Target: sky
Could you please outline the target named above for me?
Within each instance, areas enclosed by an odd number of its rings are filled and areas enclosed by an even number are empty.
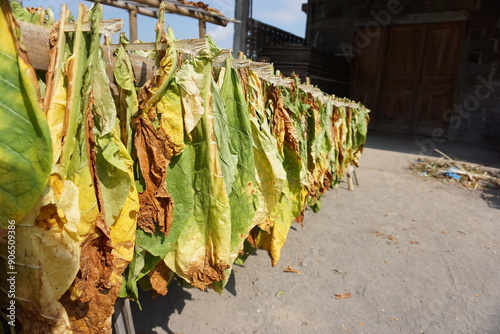
[[[305,36],[306,14],[301,10],[302,4],[308,0],[253,0],[253,10],[252,17],[257,20],[276,27],[301,37]],[[175,36],[179,39],[198,38],[198,21],[192,18],[166,13],[166,22],[173,28]],[[88,7],[92,4],[88,1],[68,0],[23,0],[23,6],[40,7],[38,6],[50,7],[58,18],[61,5],[65,3],[74,16],[77,16],[79,1]],[[207,32],[215,41],[218,46],[222,48],[232,48],[234,23],[230,23],[225,27],[218,26],[213,24],[207,23]],[[153,42],[155,37],[154,28],[156,19],[140,15],[138,15],[138,38],[144,42]],[[204,2],[221,11],[227,17],[234,18],[235,0],[205,0]],[[128,16],[128,11],[109,6],[104,6],[104,19],[120,18],[124,20],[124,25],[123,30],[129,35]]]

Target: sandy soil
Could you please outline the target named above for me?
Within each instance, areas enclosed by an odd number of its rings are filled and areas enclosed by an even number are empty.
[[[402,152],[385,150],[370,139],[357,173],[360,185],[353,191],[348,191],[344,182],[339,189],[326,193],[320,213],[307,212],[304,226],[294,225],[277,266],[272,268],[266,253],[260,250],[248,259],[244,267],[237,266],[224,294],[182,288],[174,281],[167,296],[150,299],[148,292],[142,295],[143,312],[132,306],[137,333],[229,333],[346,333],[393,334],[407,333],[500,334],[500,192],[484,193],[463,189],[453,185],[412,175],[407,165],[416,156]],[[289,265],[300,273],[283,272]]]

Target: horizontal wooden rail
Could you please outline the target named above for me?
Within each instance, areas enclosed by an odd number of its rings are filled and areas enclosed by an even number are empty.
[[[46,28],[21,21],[17,21],[21,29],[22,38],[22,42],[28,54],[28,57],[33,67],[38,70],[47,70],[49,65],[49,55],[50,47],[49,42],[50,34],[50,30]],[[153,76],[154,72],[154,63],[152,60],[133,54],[129,54],[130,59],[136,81],[136,86],[142,86],[147,80]],[[114,49],[109,51],[103,46],[104,55],[106,59],[106,71],[111,81],[113,81],[113,68],[116,62],[116,58],[113,53]]]

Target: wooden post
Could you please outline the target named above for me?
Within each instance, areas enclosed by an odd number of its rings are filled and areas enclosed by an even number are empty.
[[[204,20],[199,20],[199,37],[200,39],[205,38],[206,32],[206,21]]]
[[[251,14],[250,11],[250,0],[236,0],[235,9],[235,19],[240,21],[240,24],[235,24],[234,28],[233,49],[236,58],[239,51],[240,51],[246,54],[247,50],[246,42],[248,30],[248,20]]]
[[[129,10],[129,22],[130,38],[130,42],[134,42],[139,39],[138,38],[137,21],[137,10]]]

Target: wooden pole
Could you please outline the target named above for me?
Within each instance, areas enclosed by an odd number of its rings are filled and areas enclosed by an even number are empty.
[[[134,42],[139,39],[138,38],[137,21],[137,9],[133,10],[129,10],[129,22],[130,38],[130,42]]]
[[[199,38],[201,39],[205,38],[206,34],[206,21],[204,20],[199,20]]]

